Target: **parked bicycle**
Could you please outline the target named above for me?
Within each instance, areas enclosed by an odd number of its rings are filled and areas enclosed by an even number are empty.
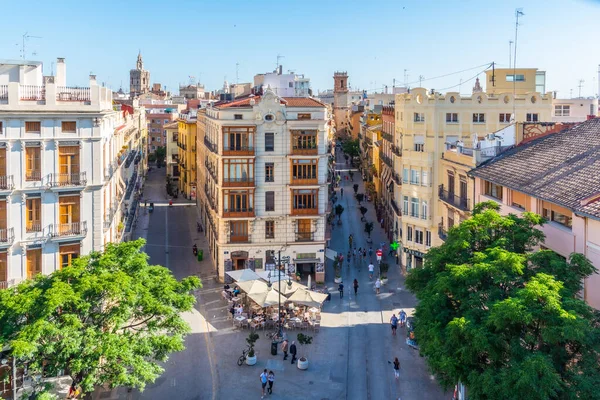
[[[246,348],[248,349],[243,350],[243,352],[241,356],[239,358],[237,362],[238,366],[242,366],[246,361],[247,356],[250,350],[250,347]]]

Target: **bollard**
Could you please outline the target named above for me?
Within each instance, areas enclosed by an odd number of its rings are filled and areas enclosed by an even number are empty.
[[[198,261],[202,261],[203,259],[203,250],[199,250],[198,253]]]

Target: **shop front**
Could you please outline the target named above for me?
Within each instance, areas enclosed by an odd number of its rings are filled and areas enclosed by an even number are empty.
[[[406,268],[407,272],[413,268],[421,268],[423,265],[423,261],[425,253],[417,250],[411,249],[404,247],[403,250],[406,255]]]
[[[324,264],[320,258],[318,258],[316,253],[298,253],[294,261],[296,276],[303,282],[308,281],[308,277],[311,277],[312,282],[324,282]]]

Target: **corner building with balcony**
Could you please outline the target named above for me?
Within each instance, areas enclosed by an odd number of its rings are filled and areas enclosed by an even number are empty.
[[[89,87],[66,87],[66,62],[61,57],[56,62],[56,76],[43,76],[41,62],[0,60],[0,288],[7,287],[40,273],[48,274],[71,264],[73,259],[94,250],[102,250],[106,243],[122,240],[131,228],[131,215],[135,215],[135,187],[140,185],[145,157],[142,151],[145,139],[145,114],[134,106],[113,106],[111,90],[98,85],[94,75],[90,76]]]
[[[299,273],[303,280],[310,274],[314,281],[324,281],[325,222],[327,203],[328,145],[326,136],[328,119],[327,107],[313,98],[279,97],[268,88],[262,96],[251,96],[217,103],[198,114],[199,172],[199,204],[202,221],[208,238],[211,256],[217,267],[219,279],[224,280],[226,271],[248,268],[274,270],[279,261],[278,256],[281,250],[281,263],[290,274]]]
[[[471,155],[481,141],[515,122],[551,121],[552,93],[545,93],[545,72],[534,69],[491,69],[486,71],[486,92],[482,88],[477,78],[472,95],[466,96],[456,92],[440,93],[422,88],[416,88],[407,93],[396,95],[395,108],[395,127],[397,136],[401,142],[401,162],[395,165],[396,171],[402,178],[400,205],[401,209],[402,265],[407,270],[422,266],[424,255],[430,247],[440,245],[444,239],[445,231],[470,215],[474,190],[472,179],[467,179],[467,171],[476,165],[464,165],[459,157],[453,157],[445,151],[452,148],[471,149]],[[498,141],[500,147],[505,145]]]

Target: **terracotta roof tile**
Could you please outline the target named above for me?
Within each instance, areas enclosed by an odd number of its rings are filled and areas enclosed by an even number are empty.
[[[325,104],[313,98],[307,97],[284,97],[283,99],[287,107],[325,107]]]
[[[470,175],[483,179],[568,208],[575,212],[584,213],[593,218],[600,219],[600,200],[583,205],[582,201],[600,193],[600,117],[582,123],[568,130],[546,136],[507,151],[471,171]]]
[[[313,98],[305,97],[283,97],[282,100],[282,104],[286,105],[286,107],[325,107],[325,105],[319,101]],[[250,107],[250,100],[253,98],[257,105],[262,97],[258,96],[250,97],[246,96],[244,97],[237,98],[232,101],[228,102],[218,102],[214,104],[214,107],[221,109],[232,108],[245,108]]]

